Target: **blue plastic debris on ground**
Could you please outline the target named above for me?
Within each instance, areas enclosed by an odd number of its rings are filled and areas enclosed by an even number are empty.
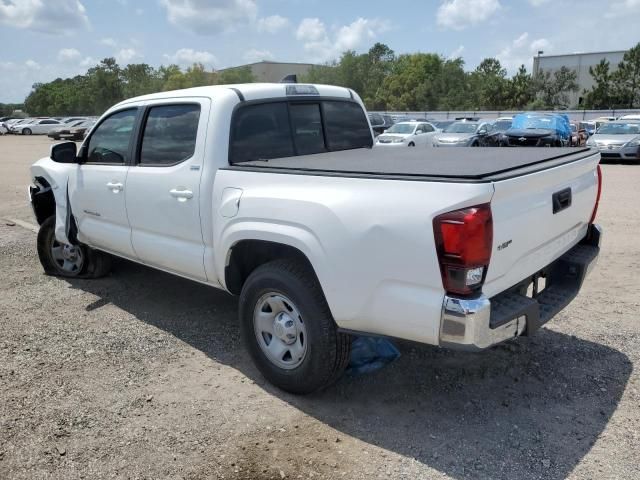
[[[372,373],[384,367],[400,357],[400,353],[393,343],[385,338],[360,336],[355,338],[352,342],[350,360],[346,371],[347,375],[356,376]]]

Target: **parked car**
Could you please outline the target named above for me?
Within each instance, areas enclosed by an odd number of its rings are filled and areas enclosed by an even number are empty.
[[[373,131],[376,136],[379,135],[389,128],[395,123],[390,115],[375,113],[368,113],[369,119]]]
[[[338,378],[350,361],[351,333],[389,336],[443,347],[479,350],[524,335],[532,335],[575,298],[599,252],[600,230],[594,223],[601,184],[598,152],[588,149],[571,153],[542,149],[525,156],[508,149],[435,150],[427,157],[422,150],[405,148],[392,153],[372,146],[373,137],[361,99],[348,88],[318,85],[251,84],[203,87],[153,94],[123,101],[106,112],[78,150],[74,141],[55,144],[49,156],[32,165],[31,201],[40,230],[37,239],[39,258],[47,274],[90,279],[108,273],[111,254],[239,295],[240,333],[255,363],[268,381],[289,392],[306,393],[325,387]],[[544,288],[537,289],[539,277],[546,277]],[[311,124],[321,130],[310,136]]]
[[[24,135],[41,134],[48,134],[51,130],[56,128],[62,125],[61,122],[56,120],[47,118],[48,119],[37,119],[29,123],[15,124],[11,129],[12,133],[20,134]]]
[[[570,127],[571,131],[570,137],[569,146],[573,146],[577,147],[586,145],[586,141],[590,137],[585,128],[580,128],[580,123],[570,123]]]
[[[631,120],[610,122],[604,124],[598,129],[594,135],[587,140],[586,145],[590,147],[598,149],[603,159],[640,161],[640,119],[636,121]]]
[[[54,140],[59,140],[63,138],[78,141],[83,140],[86,132],[95,124],[95,120],[82,120],[73,122],[69,125],[56,128],[52,130],[47,135]]]
[[[550,147],[561,147],[569,145],[570,135],[570,129],[568,115],[551,113],[552,114],[532,112],[534,113],[524,113],[515,115],[512,123],[512,127],[505,132],[508,146],[527,146]]]
[[[453,123],[443,130],[444,131],[435,135],[433,139],[433,147],[477,147],[485,145],[485,138],[489,131],[489,122],[470,121],[462,120]]]
[[[499,118],[494,122],[489,125],[488,133],[484,139],[484,146],[500,147],[507,146],[508,140],[505,133],[512,125],[512,117],[505,117],[503,118]]]
[[[636,120],[640,121],[640,114],[628,114],[620,117],[618,120]]]
[[[436,127],[436,129],[440,134],[446,128],[455,122],[455,120],[447,120],[443,121],[436,121],[431,123]]]
[[[87,119],[87,117],[65,117],[65,118],[60,119],[61,123],[68,124],[75,123],[73,122],[83,121]]]
[[[395,124],[376,138],[376,146],[391,146],[426,147],[431,146],[433,136],[436,132],[435,127],[429,123],[412,121],[408,122],[400,122]]]

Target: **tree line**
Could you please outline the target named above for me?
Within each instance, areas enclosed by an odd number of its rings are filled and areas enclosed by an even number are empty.
[[[123,68],[119,66],[114,58],[105,58],[97,65],[89,69],[85,74],[65,79],[59,78],[51,82],[34,84],[24,103],[24,109],[31,115],[72,115],[76,114],[99,115],[111,106],[125,99],[151,93],[199,86],[238,83],[250,83],[255,80],[249,67],[245,67],[222,71],[207,71],[202,64],[195,64],[183,71],[178,65],[162,66],[155,68],[147,64],[130,64]]]
[[[344,52],[338,60],[312,68],[300,81],[308,83],[323,83],[348,87],[359,93],[368,109],[398,111],[495,110],[532,110],[574,108],[607,109],[640,107],[640,43],[626,53],[614,72],[606,60],[589,70],[596,84],[590,90],[582,92],[584,101],[580,106],[569,104],[569,93],[579,91],[576,71],[564,67],[553,72],[541,70],[531,75],[523,65],[511,77],[497,58],[486,58],[473,71],[465,71],[463,58],[448,58],[432,53],[397,54],[386,45],[377,42],[366,53]],[[155,67],[142,63],[120,67],[114,58],[106,58],[83,75],[35,84],[25,101],[24,108],[30,115],[100,114],[112,105],[124,99],[143,94],[198,86],[254,82],[250,67],[221,71],[208,71],[202,64],[195,64],[185,70],[175,65]]]

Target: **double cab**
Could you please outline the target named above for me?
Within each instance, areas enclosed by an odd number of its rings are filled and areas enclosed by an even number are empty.
[[[575,297],[599,252],[600,228],[594,223],[600,190],[599,152],[588,149],[373,149],[374,138],[362,101],[353,90],[333,86],[290,84],[251,84],[203,87],[143,96],[118,103],[101,117],[79,148],[72,141],[53,145],[50,156],[37,161],[31,168],[30,198],[39,226],[38,253],[45,272],[56,276],[93,278],[108,274],[111,256],[118,256],[238,295],[240,328],[249,353],[265,377],[280,388],[297,393],[309,393],[336,381],[348,363],[353,335],[389,336],[442,347],[481,350],[522,335],[531,335]]]

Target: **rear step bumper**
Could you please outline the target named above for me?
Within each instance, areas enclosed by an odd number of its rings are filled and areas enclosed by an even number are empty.
[[[532,281],[533,277],[490,299],[482,295],[473,299],[460,298],[445,296],[443,306],[440,333],[440,346],[468,350],[480,350],[521,335],[531,335],[563,309],[576,297],[586,277],[595,264],[599,253],[602,230],[598,225],[591,225],[587,235],[581,242],[550,265],[538,273],[546,279],[546,288],[532,298],[523,294]]]

